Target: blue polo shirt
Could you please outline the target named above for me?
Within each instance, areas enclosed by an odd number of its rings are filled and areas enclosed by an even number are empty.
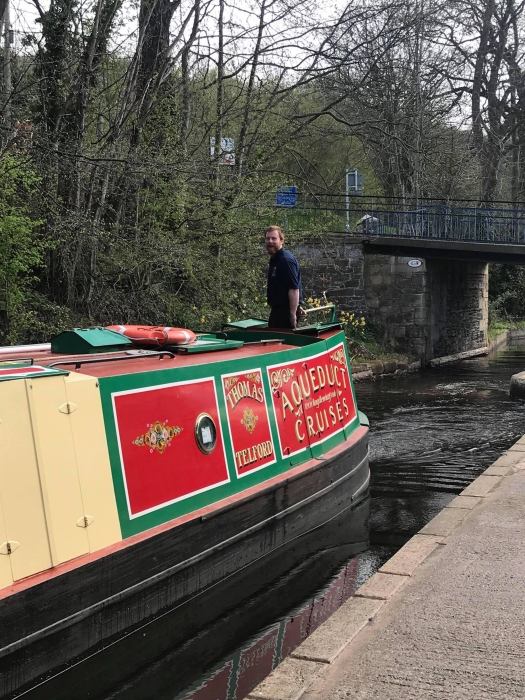
[[[299,303],[303,303],[303,298],[300,267],[298,262],[294,256],[288,251],[282,248],[270,258],[268,273],[267,298],[268,305],[273,308],[284,307],[289,307],[288,291],[291,289],[299,289]]]

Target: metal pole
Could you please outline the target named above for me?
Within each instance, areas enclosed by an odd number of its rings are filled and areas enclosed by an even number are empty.
[[[350,201],[349,188],[350,186],[349,181],[349,177],[350,171],[347,167],[346,172],[346,232],[349,233],[350,231]]]

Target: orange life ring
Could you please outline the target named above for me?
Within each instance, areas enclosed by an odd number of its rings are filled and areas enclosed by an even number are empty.
[[[196,340],[196,335],[191,330],[173,327],[147,326],[116,325],[105,327],[110,330],[114,331],[130,339],[134,344],[141,345],[152,345],[156,346],[173,345],[184,345],[192,343]]]

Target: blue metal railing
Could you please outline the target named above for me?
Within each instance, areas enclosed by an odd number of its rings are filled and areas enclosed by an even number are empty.
[[[499,209],[482,209],[426,207],[422,209],[375,210],[372,214],[365,214],[365,218],[354,226],[354,232],[378,236],[451,240],[477,242],[525,244],[525,212]]]
[[[412,203],[392,198],[352,197],[350,203],[350,226],[348,230],[345,202],[343,195],[303,195],[299,193],[296,207],[283,209],[270,203],[270,208],[279,210],[281,217],[290,228],[296,230],[311,230],[314,225],[317,230],[335,233],[352,233],[390,237],[434,239],[479,242],[525,244],[525,210],[502,206],[485,208],[462,202],[444,203],[433,200],[421,200]]]

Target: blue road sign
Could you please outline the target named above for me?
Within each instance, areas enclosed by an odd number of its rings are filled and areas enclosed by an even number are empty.
[[[276,205],[283,207],[295,207],[297,204],[297,186],[277,186],[276,197]]]

